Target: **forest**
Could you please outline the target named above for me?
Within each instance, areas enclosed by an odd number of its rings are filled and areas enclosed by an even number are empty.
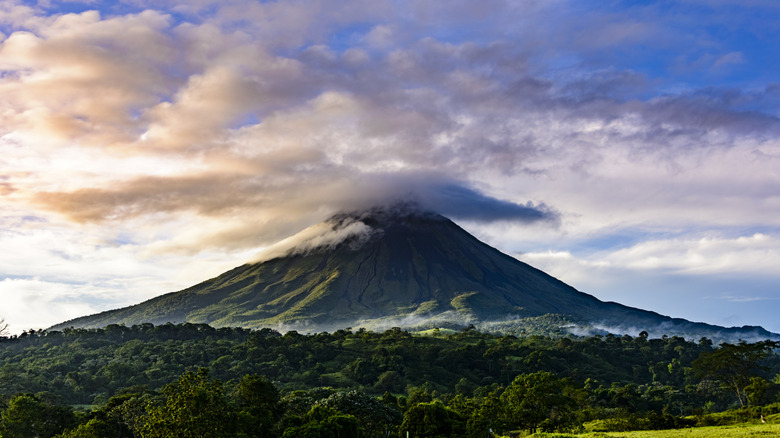
[[[780,342],[768,341],[714,345],[707,337],[693,342],[680,337],[617,336],[563,337],[495,335],[478,331],[472,326],[459,331],[436,329],[417,334],[395,328],[382,332],[349,329],[311,334],[292,331],[283,334],[270,329],[215,328],[200,324],[142,324],[129,327],[114,324],[103,329],[65,329],[61,331],[27,331],[18,336],[0,338],[0,437],[385,437],[510,436],[538,432],[616,431],[679,428],[715,424],[727,418],[755,418],[780,412]]]

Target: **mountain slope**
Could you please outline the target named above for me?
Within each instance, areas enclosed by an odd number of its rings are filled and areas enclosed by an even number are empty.
[[[433,213],[423,212],[406,205],[358,213],[338,215],[267,252],[265,261],[242,265],[215,278],[181,291],[160,296],[137,305],[72,320],[54,327],[98,327],[113,324],[184,322],[207,323],[214,326],[277,327],[311,331],[363,326],[410,326],[425,322],[436,325],[500,322],[551,314],[563,315],[574,324],[618,327],[621,332],[645,330],[652,333],[686,334],[690,336],[743,337],[769,338],[770,333],[759,328],[729,329],[677,320],[614,303],[605,303],[566,284],[481,242],[448,219]]]

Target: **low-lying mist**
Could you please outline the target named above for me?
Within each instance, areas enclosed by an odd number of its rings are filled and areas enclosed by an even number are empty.
[[[596,323],[574,322],[564,315],[550,314],[532,317],[510,316],[504,319],[481,321],[472,315],[449,310],[441,313],[417,314],[371,319],[357,320],[350,324],[320,324],[309,321],[295,322],[280,324],[272,328],[282,333],[293,331],[305,333],[331,332],[342,329],[363,329],[376,332],[380,332],[395,328],[416,332],[438,328],[443,329],[464,330],[472,327],[478,331],[503,335],[540,335],[556,337],[588,337],[609,335],[639,337],[646,333],[648,338],[655,339],[667,336],[678,336],[690,341],[698,342],[703,338],[709,339],[716,345],[724,342],[735,343],[740,341],[755,342],[768,339],[780,340],[780,336],[766,331],[760,327],[727,328],[697,323],[671,321],[644,327],[626,326],[601,322]]]

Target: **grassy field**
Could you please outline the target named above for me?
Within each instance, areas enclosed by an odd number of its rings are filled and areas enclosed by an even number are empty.
[[[732,438],[755,437],[780,437],[780,424],[745,424],[740,425],[705,427],[669,430],[651,431],[616,432],[596,432],[581,434],[548,434],[540,433],[529,436],[536,438],[650,438],[675,438],[679,437],[688,438]]]

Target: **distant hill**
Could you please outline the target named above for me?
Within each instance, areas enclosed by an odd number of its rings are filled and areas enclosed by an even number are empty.
[[[672,318],[611,302],[603,302],[483,243],[448,219],[408,204],[337,215],[268,249],[260,261],[239,266],[219,276],[184,290],[163,295],[136,305],[79,318],[59,324],[51,329],[103,327],[110,324],[125,324],[181,322],[206,323],[213,326],[267,327],[305,331],[330,331],[345,327],[379,329],[393,327],[461,327],[472,324],[482,329],[521,332],[547,325],[546,329],[593,333],[597,331],[636,334],[644,330],[652,336],[679,335],[696,339],[703,337],[720,340],[780,338],[760,327],[727,328]]]

